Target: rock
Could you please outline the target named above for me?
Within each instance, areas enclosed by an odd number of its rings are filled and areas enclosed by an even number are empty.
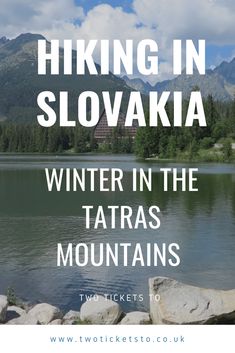
[[[52,321],[48,324],[51,325],[61,325],[62,324],[62,320],[61,319],[57,319]]]
[[[79,319],[80,317],[80,312],[71,310],[65,314],[63,318],[64,320]]]
[[[4,322],[6,318],[6,314],[8,305],[8,301],[6,296],[2,295],[0,295],[0,323]]]
[[[15,312],[20,316],[27,313],[26,312],[26,311],[20,307],[16,306],[8,306],[8,307],[7,311],[11,312]]]
[[[19,317],[26,314],[26,311],[23,309],[17,306],[8,306],[6,316],[6,321],[10,321],[11,320]]]
[[[161,296],[159,301],[150,300],[150,313],[153,324],[205,324],[228,323],[235,322],[235,290],[222,290],[206,289],[184,284],[169,278],[157,277],[149,279],[150,299],[153,295],[157,295]]]
[[[29,315],[27,314],[23,314],[23,315],[17,318],[11,320],[6,323],[8,325],[35,325],[39,324],[39,322],[37,318]]]
[[[71,310],[68,313],[67,312],[63,318],[63,324],[66,325],[72,325],[78,321],[80,321],[80,312]]]
[[[54,320],[59,319],[60,319],[64,316],[63,315],[59,308],[56,307],[49,304],[43,303],[42,304],[38,304],[33,307],[28,313],[28,315],[37,319],[40,324],[47,324]]]
[[[102,296],[96,296],[91,299],[83,304],[80,311],[80,315],[81,321],[85,321],[92,324],[116,324],[118,321],[122,313],[122,311],[118,303],[115,302],[105,298]]]
[[[149,313],[136,311],[137,312],[131,312],[126,315],[122,320],[120,323],[122,325],[146,325],[151,323],[151,321]]]
[[[33,304],[29,302],[24,301],[23,303],[21,300],[20,304],[21,308],[25,310],[27,314],[32,308],[33,308],[35,304]]]

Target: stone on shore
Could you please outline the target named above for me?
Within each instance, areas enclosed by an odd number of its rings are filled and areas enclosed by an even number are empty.
[[[51,325],[62,325],[62,320],[61,319],[57,319],[52,321],[48,324]]]
[[[147,325],[151,323],[151,321],[149,313],[137,311],[135,312],[131,312],[126,315],[122,320],[120,323],[122,325]]]
[[[41,324],[48,324],[52,321],[57,319],[61,319],[63,316],[63,315],[59,308],[56,307],[46,303],[41,303],[43,304],[38,304],[33,307],[28,313],[28,315],[36,319]]]
[[[6,296],[2,295],[0,295],[0,323],[3,323],[4,322],[6,318],[6,314],[8,305],[8,301]]]
[[[6,321],[10,321],[11,320],[19,317],[26,314],[26,310],[25,310],[20,307],[13,305],[12,306],[8,306],[6,316]]]
[[[66,325],[72,325],[79,321],[80,321],[80,312],[71,310],[68,312],[67,312],[63,318],[63,324]]]
[[[35,325],[39,324],[39,323],[38,319],[34,317],[27,314],[23,314],[17,318],[15,318],[11,320],[6,323],[8,325]]]
[[[96,296],[85,302],[82,306],[80,311],[80,315],[81,321],[84,321],[91,324],[116,324],[119,320],[121,316],[122,312],[122,311],[118,303],[115,302],[105,298],[102,296]]]
[[[159,294],[160,300],[158,301],[150,300],[150,314],[153,324],[203,324],[230,323],[235,322],[235,290],[225,290],[206,289],[184,284],[173,279],[161,277],[150,278],[149,282],[150,298]]]

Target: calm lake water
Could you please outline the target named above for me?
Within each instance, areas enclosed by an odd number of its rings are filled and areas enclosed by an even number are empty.
[[[155,276],[168,276],[195,285],[224,289],[235,289],[235,165],[227,164],[185,164],[148,162],[138,161],[133,156],[123,155],[78,155],[74,156],[0,155],[0,293],[5,293],[8,286],[13,287],[18,296],[31,302],[44,301],[58,306],[65,310],[72,309],[79,309],[81,305],[80,294],[106,293],[111,294],[117,293],[121,294],[134,293],[144,295],[144,302],[136,301],[121,303],[126,311],[148,308],[148,278]],[[181,265],[177,267],[122,267],[60,267],[56,267],[56,247],[59,242],[64,244],[71,243],[113,243],[130,242],[134,244],[138,242],[147,243],[177,242],[180,246]],[[125,192],[52,192],[48,193],[44,170],[45,167],[66,168],[122,168],[124,172],[123,185]],[[138,230],[120,229],[86,229],[83,204],[100,205],[131,205],[135,211],[138,205],[143,205],[146,210],[152,205],[158,205],[161,211],[161,227],[157,230],[145,230],[140,226]],[[164,192],[162,187],[163,179],[159,171],[161,167],[198,167],[198,192]],[[151,167],[153,171],[153,191],[131,192],[132,168],[142,168],[146,169]]]

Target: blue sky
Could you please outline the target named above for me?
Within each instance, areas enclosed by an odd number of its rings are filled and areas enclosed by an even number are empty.
[[[103,3],[111,5],[112,7],[116,7],[120,6],[127,12],[132,12],[133,10],[132,5],[132,1],[124,0],[123,1],[117,0],[109,0],[105,1],[99,0],[100,1],[90,0],[77,0],[75,1],[78,6],[82,6],[86,12],[93,8],[93,7]]]
[[[222,62],[223,60],[228,61],[233,60],[231,59],[235,57],[235,46],[233,45],[220,45],[222,46],[214,45],[209,45],[208,43],[206,51],[206,55],[207,67],[212,67],[216,66]]]
[[[67,0],[1,0],[0,13],[0,36],[15,37],[21,33],[29,32],[43,34],[48,40],[55,39],[74,39],[83,38],[87,40],[92,39],[119,39],[123,41],[127,39],[133,39],[135,43],[143,39],[149,38],[157,41],[159,48],[160,63],[159,74],[158,78],[149,78],[150,81],[156,79],[160,81],[171,77],[172,72],[172,45],[173,39],[193,39],[196,44],[198,39],[206,39],[206,64],[207,68],[216,66],[224,60],[230,61],[235,55],[235,0],[229,0],[146,0]]]

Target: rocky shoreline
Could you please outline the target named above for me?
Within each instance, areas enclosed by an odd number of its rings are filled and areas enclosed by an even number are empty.
[[[150,308],[149,312],[145,312],[137,311],[128,313],[124,313],[121,307],[118,303],[98,295],[85,302],[81,307],[80,311],[75,311],[71,310],[65,314],[57,307],[46,303],[37,304],[33,306],[23,304],[19,305],[10,305],[8,296],[0,295],[0,324],[15,325],[65,325],[88,324],[107,324],[111,325],[115,324],[126,325],[169,324],[235,324],[235,289],[225,291],[221,290],[200,288],[178,282],[172,279],[163,277],[156,277],[149,280],[149,289],[150,297],[154,298],[158,297],[159,301],[150,300]]]

